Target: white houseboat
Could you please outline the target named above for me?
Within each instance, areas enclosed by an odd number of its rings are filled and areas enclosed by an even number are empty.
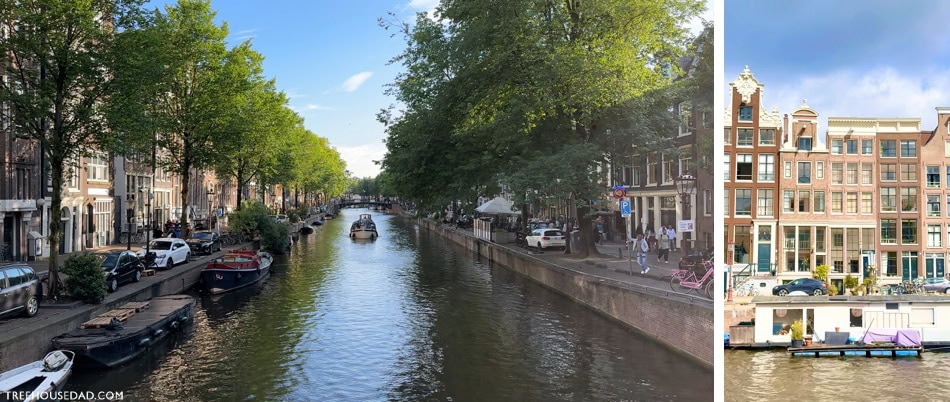
[[[799,319],[804,323],[805,337],[811,336],[815,342],[822,342],[828,332],[848,332],[851,339],[860,340],[869,329],[919,329],[923,346],[931,348],[950,346],[950,299],[944,295],[930,296],[905,295],[901,296],[802,296],[795,297],[761,296],[753,298],[755,309],[753,325],[736,325],[729,327],[730,347],[780,347],[791,345],[790,325]]]

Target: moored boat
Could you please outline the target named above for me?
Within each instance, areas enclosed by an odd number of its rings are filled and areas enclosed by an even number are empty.
[[[359,219],[351,225],[350,236],[353,239],[374,239],[378,237],[375,223],[373,222],[370,214],[360,214]]]
[[[44,394],[48,395],[62,390],[71,372],[75,353],[70,351],[57,351],[49,352],[42,360],[31,363],[0,374],[0,396],[10,401],[39,401]]]
[[[273,259],[270,253],[247,250],[231,251],[219,258],[213,260],[202,270],[201,277],[204,288],[212,294],[219,294],[248,286],[261,280],[268,275]]]
[[[82,361],[108,367],[118,366],[138,356],[173,332],[178,331],[193,319],[195,299],[187,295],[172,295],[153,298],[143,307],[132,309],[120,309],[112,311],[86,323],[80,328],[51,339],[55,348],[71,351]],[[92,325],[101,320],[110,321],[109,315],[113,315],[109,324],[105,326]],[[113,314],[122,310],[134,310],[131,314]]]

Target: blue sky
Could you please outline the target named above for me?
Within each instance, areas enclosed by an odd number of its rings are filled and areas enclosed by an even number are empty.
[[[819,113],[820,133],[825,132],[827,117],[921,117],[923,130],[932,130],[936,123],[935,106],[950,106],[950,43],[946,34],[950,2],[934,1],[800,1],[792,3],[772,1],[730,0],[725,3],[724,85],[727,104],[730,91],[728,84],[736,79],[746,64],[760,83],[765,84],[764,105],[769,109],[777,105],[781,114],[792,113],[806,98],[809,105]]]
[[[340,1],[300,1],[278,0],[267,2],[248,0],[212,0],[212,9],[217,10],[217,22],[227,21],[231,32],[227,42],[232,46],[251,37],[254,48],[264,55],[264,73],[276,79],[278,88],[289,95],[291,107],[304,118],[306,127],[315,133],[328,139],[346,161],[348,170],[358,177],[375,176],[380,170],[372,160],[381,160],[385,153],[385,129],[374,117],[379,110],[395,103],[394,99],[383,94],[385,85],[392,83],[402,65],[387,65],[388,61],[405,49],[405,42],[401,35],[394,36],[377,24],[380,17],[389,19],[388,13],[393,12],[400,21],[413,21],[417,12],[432,12],[440,0],[364,0],[356,2]],[[153,0],[148,7],[176,3],[176,0]],[[699,32],[702,23],[698,20],[688,24],[694,32]],[[712,11],[703,16],[712,21]]]

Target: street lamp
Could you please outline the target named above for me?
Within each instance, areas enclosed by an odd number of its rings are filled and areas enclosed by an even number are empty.
[[[207,193],[208,203],[209,208],[208,211],[208,230],[211,230],[211,223],[212,217],[214,214],[212,211],[213,201],[213,197],[215,194],[214,188],[213,186],[208,189]]]
[[[131,242],[133,235],[132,228],[134,224],[134,216],[135,210],[134,206],[135,198],[135,193],[131,193],[126,195],[127,207],[127,225],[128,229],[127,238],[127,250],[131,250]]]
[[[689,221],[692,219],[690,215],[690,206],[691,196],[695,193],[696,177],[687,174],[680,176],[674,180],[680,196],[683,207],[683,213],[684,221]],[[684,232],[684,250],[688,256],[690,249],[690,242],[692,231],[689,232]],[[690,235],[690,239],[685,238],[688,233]]]

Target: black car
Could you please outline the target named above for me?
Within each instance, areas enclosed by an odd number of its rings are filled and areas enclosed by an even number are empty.
[[[115,292],[118,288],[119,284],[131,281],[138,282],[145,268],[144,262],[131,251],[115,251],[106,255],[101,265],[103,270],[107,287],[110,292]]]
[[[774,287],[772,291],[772,295],[785,296],[794,291],[801,291],[810,295],[818,296],[828,294],[827,285],[823,282],[815,279],[805,278],[800,278],[785,284]]]
[[[28,317],[36,316],[38,310],[39,278],[32,268],[27,265],[18,264],[12,265],[0,266],[0,317],[22,314]]]
[[[190,238],[186,240],[189,246],[194,253],[210,254],[216,251],[221,251],[221,244],[219,236],[217,232],[207,231],[197,231]]]

